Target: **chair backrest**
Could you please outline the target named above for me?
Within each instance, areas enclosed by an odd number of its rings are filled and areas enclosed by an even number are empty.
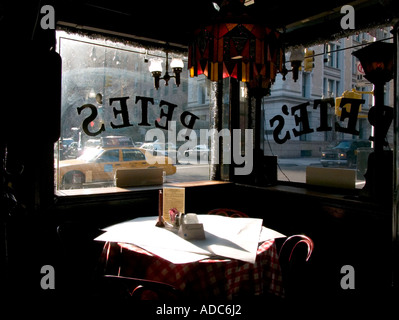
[[[307,293],[311,292],[313,287],[311,279],[312,279],[311,265],[309,261],[312,255],[314,248],[314,244],[312,239],[305,235],[294,235],[287,238],[282,245],[279,252],[279,258],[286,298],[299,300],[306,299]]]
[[[182,296],[181,291],[169,284],[161,282],[143,279],[128,277],[113,275],[103,275],[103,290],[105,290],[107,295],[110,295],[115,298],[121,298],[129,300],[158,300],[175,301],[182,300]]]
[[[313,240],[309,237],[305,235],[292,235],[286,239],[280,249],[280,254],[279,252],[280,258],[284,252],[284,250],[288,250],[291,249],[289,256],[288,261],[291,261],[292,258],[295,250],[300,243],[303,243],[307,245],[307,253],[306,260],[307,262],[310,258],[312,254],[314,248],[314,244]]]
[[[234,209],[224,208],[216,208],[218,209],[214,209],[208,212],[208,214],[215,215],[220,215],[230,217],[243,217],[247,218],[248,216],[248,215],[240,211]]]

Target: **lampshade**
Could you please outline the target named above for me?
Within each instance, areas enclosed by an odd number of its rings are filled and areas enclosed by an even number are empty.
[[[156,72],[162,73],[162,60],[158,59],[153,59],[150,61],[149,70],[149,71],[153,73]]]
[[[183,59],[174,58],[171,60],[170,67],[173,69],[177,69],[175,68],[182,69],[183,69],[184,65],[183,61],[181,60]]]
[[[299,48],[294,48],[291,52],[290,57],[290,61],[298,61],[302,62],[304,60],[305,56],[304,48],[302,47],[297,47]]]
[[[251,22],[251,18],[245,15],[245,19],[232,14],[226,13],[213,24],[199,28],[194,32],[193,39],[189,46],[188,69],[189,67],[191,77],[197,76],[203,74],[213,81],[217,81],[227,77],[232,77],[244,82],[262,83],[262,87],[268,87],[275,79],[276,75],[282,68],[282,58],[283,52],[281,44],[280,33],[262,24],[258,24]],[[236,6],[241,6],[237,1],[229,1]]]
[[[384,83],[389,81],[393,78],[394,50],[394,43],[376,42],[352,53],[356,57],[358,58],[362,66],[365,73],[365,78],[374,84],[379,83]]]

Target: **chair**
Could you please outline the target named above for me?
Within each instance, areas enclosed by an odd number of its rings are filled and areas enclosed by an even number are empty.
[[[248,218],[248,215],[240,211],[234,209],[224,208],[216,208],[218,209],[214,209],[208,212],[208,214],[213,215],[220,215],[228,217],[241,217]]]
[[[311,288],[310,274],[309,269],[309,261],[312,255],[314,248],[314,243],[312,239],[305,235],[300,234],[296,235],[293,235],[287,238],[282,245],[279,252],[279,260],[282,271],[283,281],[285,292],[287,298],[304,299]]]
[[[132,301],[147,300],[182,301],[182,292],[171,285],[161,282],[143,279],[112,275],[104,275],[102,279],[103,280],[101,289],[103,294],[114,299],[119,299]]]
[[[80,294],[85,295],[86,290],[91,290],[92,282],[96,276],[96,270],[99,256],[102,249],[102,243],[92,240],[102,233],[100,229],[84,223],[67,221],[58,225],[56,229],[56,234],[58,238],[59,249],[56,254],[60,261],[60,267],[57,268],[59,277],[56,279],[62,279],[58,282],[60,285],[61,291],[65,290],[68,294],[73,295]]]
[[[289,262],[292,259],[295,248],[301,243],[305,243],[307,246],[307,251],[306,260],[307,262],[310,258],[312,254],[314,246],[314,243],[312,239],[305,235],[295,235],[288,237],[284,242],[280,249],[280,258],[283,252],[283,254],[284,254],[283,250],[287,250],[288,253],[288,249],[284,249],[284,247],[290,246],[291,250],[288,260]]]

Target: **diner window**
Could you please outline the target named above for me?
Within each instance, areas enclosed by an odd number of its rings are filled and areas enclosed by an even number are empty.
[[[70,189],[108,187],[113,185],[116,168],[132,167],[129,162],[136,161],[134,167],[147,168],[157,166],[163,167],[166,174],[166,183],[202,180],[209,180],[209,164],[194,157],[184,158],[185,154],[190,154],[190,150],[199,145],[205,145],[210,148],[208,141],[200,141],[200,129],[209,129],[210,81],[203,77],[189,78],[187,67],[187,53],[176,49],[168,51],[169,65],[169,75],[175,75],[170,67],[172,58],[182,59],[184,63],[180,86],[176,86],[174,77],[170,79],[168,84],[161,78],[158,89],[154,89],[154,78],[149,70],[149,66],[153,60],[161,60],[163,69],[161,77],[165,74],[166,51],[160,49],[154,50],[122,41],[112,41],[103,37],[91,35],[87,37],[59,30],[57,34],[57,49],[62,58],[62,95],[61,118],[61,137],[56,146],[55,158],[56,172],[56,185],[59,190]],[[201,88],[198,95],[189,95],[198,88]],[[186,144],[186,137],[190,137],[190,148]],[[174,166],[176,170],[169,170],[167,166]],[[104,166],[104,162],[115,162]],[[192,132],[197,133],[194,140]]]
[[[368,112],[373,104],[372,95],[362,94],[374,90],[372,85],[354,76],[357,72],[357,64],[352,55],[353,51],[358,50],[358,44],[356,36],[335,41],[326,45],[317,45],[312,47],[315,52],[315,58],[312,76],[303,72],[301,78],[295,82],[289,75],[284,82],[279,74],[271,88],[271,94],[263,99],[264,119],[264,153],[268,156],[277,156],[278,170],[278,179],[280,183],[313,184],[343,188],[362,189],[365,184],[365,175],[367,168],[368,156],[372,151],[370,138],[373,134],[373,129],[367,118]],[[357,88],[364,102],[360,107],[360,111],[350,121],[348,117],[341,118],[342,110],[335,107],[346,90],[350,95],[353,88]],[[391,84],[385,86],[385,97],[386,105],[393,106],[393,93]],[[392,132],[394,128],[391,124],[386,137],[387,144],[386,148],[392,148],[393,144]],[[376,42],[380,38],[371,38],[370,34],[360,36]],[[342,181],[344,176],[340,172],[351,173],[346,177],[347,181]]]

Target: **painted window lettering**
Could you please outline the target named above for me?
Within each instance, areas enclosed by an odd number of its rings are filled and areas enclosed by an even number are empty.
[[[339,120],[335,122],[335,131],[355,135],[359,135],[359,132],[356,128],[357,120],[358,118],[359,106],[366,101],[360,99],[344,98],[341,100],[340,107],[342,110]],[[314,132],[314,129],[310,127],[308,111],[307,109],[310,105],[310,101],[299,105],[294,106],[289,109],[287,105],[283,105],[281,109],[283,114],[286,116],[293,116],[296,127],[291,130],[294,137],[296,137]],[[330,98],[328,99],[324,99],[314,100],[313,109],[315,110],[319,109],[320,115],[320,121],[319,125],[316,129],[317,132],[324,131],[331,131],[332,127],[327,124],[327,117],[328,107],[333,108],[334,106],[334,100]],[[273,137],[276,143],[280,144],[284,143],[292,138],[290,131],[284,131],[285,121],[284,117],[281,115],[275,115],[269,122],[271,127],[274,128],[273,133]],[[343,106],[349,105],[351,106],[349,111]],[[347,119],[348,119],[346,127],[343,122]]]
[[[110,122],[109,124],[112,129],[118,129],[132,126],[134,125],[130,121],[127,101],[130,97],[117,97],[109,99],[109,106],[113,105],[112,109],[115,120]],[[91,123],[97,119],[99,114],[98,108],[92,104],[86,104],[77,108],[78,115],[81,115],[86,109],[90,109],[90,114],[86,116],[82,123],[82,130],[89,136],[96,136],[106,130],[106,124],[102,123],[99,129],[93,132],[89,129]],[[155,127],[162,129],[169,130],[169,124],[173,117],[175,108],[178,106],[164,100],[159,101],[160,115],[154,123]],[[141,122],[137,124],[140,126],[151,126],[148,122],[148,103],[154,104],[154,98],[136,96],[136,104],[141,101]],[[192,113],[187,111],[183,111],[180,116],[180,121],[183,126],[189,129],[193,129],[195,122],[199,117]],[[119,108],[112,103],[119,102]]]

